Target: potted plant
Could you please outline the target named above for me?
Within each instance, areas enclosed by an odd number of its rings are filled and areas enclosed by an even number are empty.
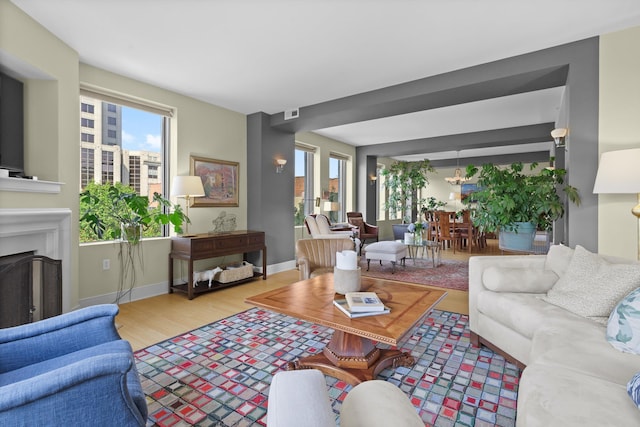
[[[387,168],[383,169],[381,173],[385,178],[385,185],[389,192],[389,196],[385,206],[394,216],[399,212],[402,216],[402,224],[396,224],[392,225],[395,239],[402,239],[407,227],[418,207],[422,205],[424,201],[417,197],[418,191],[428,185],[428,173],[435,171],[428,158],[423,160],[414,162],[400,161],[396,161]]]
[[[435,197],[431,196],[425,200],[422,206],[421,211],[426,219],[429,221],[435,221],[434,212],[445,206],[446,206],[446,202],[438,201]]]
[[[558,192],[561,187],[570,201],[577,205],[581,204],[578,190],[572,186],[564,184],[566,169],[545,168],[536,173],[524,174],[522,162],[517,162],[504,169],[492,164],[484,164],[480,169],[473,165],[467,165],[467,177],[478,175],[479,190],[473,194],[477,204],[473,210],[473,223],[483,232],[500,232],[501,248],[526,251],[530,250],[536,230],[549,231],[552,227],[554,221],[562,217],[565,211],[563,201]],[[534,170],[539,164],[532,163],[529,170]]]
[[[182,233],[182,223],[190,223],[189,218],[184,214],[180,205],[175,205],[155,192],[150,203],[148,196],[138,195],[133,188],[119,183],[113,184],[92,184],[88,185],[80,195],[80,217],[81,241],[106,240],[119,240],[120,244],[119,258],[120,262],[120,280],[116,300],[117,304],[123,296],[131,292],[135,283],[135,260],[138,259],[142,266],[142,258],[139,243],[143,236],[157,236],[162,225],[172,224],[176,233]],[[129,284],[125,292],[125,281]]]

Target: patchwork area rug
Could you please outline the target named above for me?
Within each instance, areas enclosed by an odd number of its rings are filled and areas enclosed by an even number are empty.
[[[363,276],[373,277],[391,280],[395,280],[439,287],[450,289],[468,291],[468,262],[442,259],[440,265],[433,267],[433,263],[431,259],[416,258],[415,263],[413,259],[407,259],[404,267],[396,263],[395,273],[392,273],[392,266],[390,262],[383,261],[381,266],[379,261],[371,260],[369,272],[367,270],[367,262],[365,258],[361,260],[360,265]]]
[[[136,364],[140,373],[149,409],[149,426],[266,426],[268,390],[272,376],[295,358],[318,353],[331,336],[331,329],[258,308],[253,308],[246,311],[136,352]],[[520,373],[517,368],[489,350],[474,348],[469,341],[468,316],[435,310],[414,332],[401,348],[414,356],[418,362],[411,368],[386,369],[377,377],[397,385],[407,394],[426,425],[439,427],[456,426],[515,426],[517,392]],[[338,423],[341,404],[352,386],[326,375],[333,409]]]

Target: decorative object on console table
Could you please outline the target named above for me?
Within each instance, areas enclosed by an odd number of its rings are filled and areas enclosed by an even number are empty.
[[[169,294],[175,291],[187,293],[189,299],[193,299],[196,294],[225,287],[243,283],[257,277],[267,278],[266,262],[267,252],[265,244],[265,235],[263,231],[240,230],[232,232],[219,234],[200,234],[189,237],[172,237],[171,250],[169,257]],[[262,273],[254,273],[251,277],[223,284],[216,281],[211,288],[199,287],[195,290],[191,279],[181,284],[174,284],[174,260],[183,260],[188,262],[188,278],[192,278],[194,273],[193,266],[194,261],[236,254],[242,254],[245,261],[247,253],[261,251],[262,259]]]
[[[191,156],[190,174],[201,178],[204,189],[204,197],[194,199],[193,207],[239,207],[239,163],[235,162]]]
[[[640,220],[640,148],[602,153],[600,160],[594,186],[593,193],[598,194],[638,194],[638,203],[630,212]],[[640,261],[640,229],[639,227],[638,244],[638,258]]]

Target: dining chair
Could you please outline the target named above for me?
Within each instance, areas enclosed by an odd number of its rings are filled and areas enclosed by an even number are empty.
[[[445,243],[449,242],[455,254],[456,245],[460,243],[460,236],[459,232],[455,228],[455,224],[451,220],[451,212],[439,211],[437,214],[437,233],[436,237],[438,242],[441,244],[443,249],[445,249]]]

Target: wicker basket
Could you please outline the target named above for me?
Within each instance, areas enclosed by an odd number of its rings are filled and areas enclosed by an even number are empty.
[[[248,278],[253,277],[254,274],[253,269],[254,265],[245,261],[242,264],[236,267],[230,266],[218,274],[217,281],[221,283],[228,283],[241,280]]]

